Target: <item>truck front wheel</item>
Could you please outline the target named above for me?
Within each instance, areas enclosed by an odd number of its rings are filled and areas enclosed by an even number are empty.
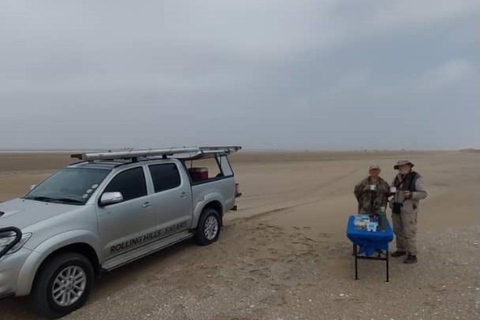
[[[93,286],[94,272],[91,262],[84,256],[80,254],[71,252],[67,252],[55,256],[44,265],[37,276],[31,295],[32,302],[39,313],[50,318],[58,318],[70,313],[84,305]]]
[[[198,244],[203,246],[208,245],[218,240],[220,234],[221,220],[220,215],[215,209],[211,208],[206,208],[203,212],[200,217],[197,228],[196,233],[196,241]]]

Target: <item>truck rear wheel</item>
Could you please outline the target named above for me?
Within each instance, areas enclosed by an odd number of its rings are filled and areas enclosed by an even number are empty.
[[[67,252],[54,257],[44,265],[37,276],[31,295],[32,301],[39,314],[51,318],[58,318],[70,313],[84,305],[88,297],[93,286],[94,272],[91,262],[84,256],[80,254],[71,252]]]
[[[196,242],[200,245],[205,246],[217,241],[220,235],[221,221],[220,215],[215,209],[211,208],[207,208],[201,215],[198,224],[196,232]]]

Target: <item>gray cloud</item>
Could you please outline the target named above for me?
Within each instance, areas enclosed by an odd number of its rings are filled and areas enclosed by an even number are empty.
[[[448,148],[479,147],[478,72],[479,59],[476,47],[476,21],[480,8],[478,1],[437,0],[434,7],[428,0],[412,0],[381,2],[369,0],[352,2],[344,0],[312,1],[273,0],[232,2],[219,0],[201,1],[124,1],[18,1],[0,4],[0,105],[2,118],[0,149],[23,148],[102,148],[239,143],[249,148],[330,149],[353,149]]]

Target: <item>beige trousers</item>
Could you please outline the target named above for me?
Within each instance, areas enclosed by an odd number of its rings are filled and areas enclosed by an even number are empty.
[[[400,214],[396,214],[392,213],[393,230],[396,237],[396,246],[398,251],[407,252],[415,256],[417,252],[416,242],[417,224],[417,210],[410,211],[406,211],[402,210]]]

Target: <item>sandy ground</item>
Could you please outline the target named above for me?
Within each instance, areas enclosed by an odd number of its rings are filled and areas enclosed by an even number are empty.
[[[477,192],[480,179],[480,154],[465,152],[431,152],[397,153],[393,152],[251,153],[243,152],[233,157],[232,162],[244,195],[238,202],[240,211],[228,213],[220,241],[212,246],[200,247],[189,241],[102,276],[96,283],[96,287],[87,305],[65,319],[190,319],[194,320],[213,319],[434,319],[480,319],[480,199]],[[346,219],[357,207],[352,193],[354,184],[365,176],[369,163],[379,163],[384,169],[381,175],[390,182],[394,174],[392,164],[400,158],[410,158],[424,177],[429,195],[421,204],[419,219],[419,264],[405,265],[395,258],[391,264],[391,283],[384,282],[384,264],[376,261],[359,261],[360,281],[353,280],[353,261],[350,244],[345,235]],[[6,200],[19,195],[58,167],[71,161],[64,154],[0,154],[0,200]],[[26,298],[0,301],[0,319],[38,319],[29,306]]]

